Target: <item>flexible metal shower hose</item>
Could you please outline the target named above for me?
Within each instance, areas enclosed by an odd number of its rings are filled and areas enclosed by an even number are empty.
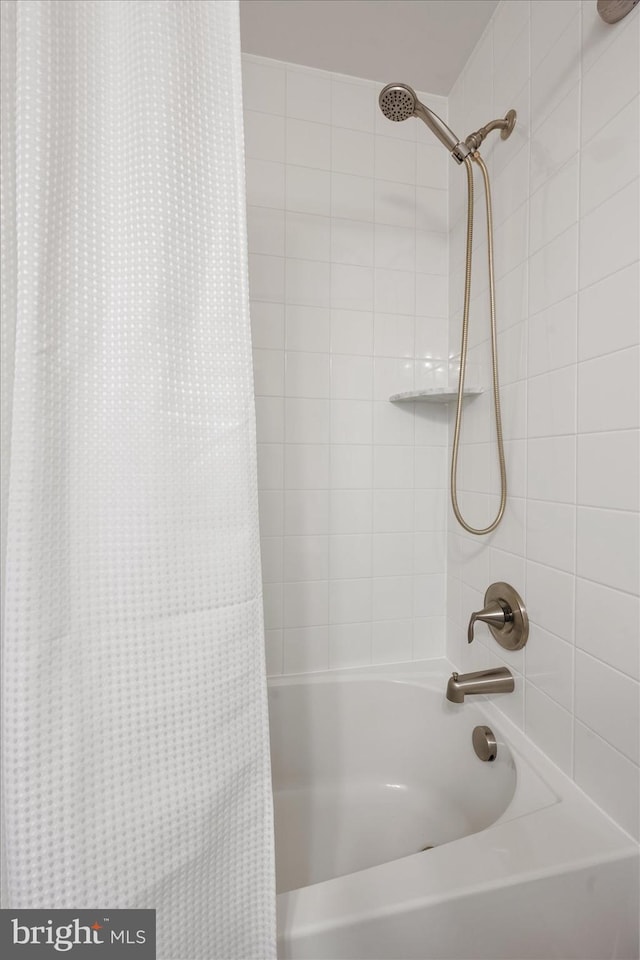
[[[494,407],[501,489],[499,509],[493,523],[483,528],[475,528],[465,521],[459,508],[457,496],[457,469],[460,437],[462,422],[462,406],[467,357],[472,265],[474,188],[472,163],[468,156],[464,161],[467,175],[468,197],[464,298],[458,391],[451,468],[451,498],[453,510],[457,520],[466,531],[475,535],[485,535],[495,530],[504,515],[507,493],[507,485],[499,391],[499,376],[498,371],[493,240],[492,208],[489,176],[485,163],[476,150],[472,156],[481,169],[485,187],[487,232],[492,366]]]

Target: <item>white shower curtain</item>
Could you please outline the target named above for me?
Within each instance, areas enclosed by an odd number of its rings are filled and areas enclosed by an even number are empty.
[[[6,906],[29,908],[156,907],[160,958],[267,958],[275,955],[272,819],[265,687],[244,209],[244,174],[238,4],[231,0],[3,0],[3,347],[2,570],[3,592],[3,835]]]

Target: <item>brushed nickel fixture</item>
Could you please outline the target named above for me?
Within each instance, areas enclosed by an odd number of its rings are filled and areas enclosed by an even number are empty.
[[[497,756],[497,743],[494,735],[490,727],[483,725],[479,725],[474,728],[472,735],[472,742],[474,750],[479,759],[486,762],[491,762],[495,760]]]
[[[467,222],[463,318],[456,414],[451,466],[451,500],[454,513],[459,524],[468,532],[475,535],[484,535],[493,531],[501,521],[506,505],[507,485],[499,391],[493,243],[492,206],[488,171],[478,148],[490,131],[501,130],[501,139],[507,139],[514,129],[517,117],[515,110],[509,110],[504,118],[493,120],[462,141],[440,117],[419,101],[414,90],[405,83],[392,83],[385,86],[379,96],[379,106],[389,121],[400,122],[416,116],[420,118],[448,150],[458,164],[464,163],[467,176]],[[462,418],[462,408],[467,357],[472,268],[474,191],[473,168],[471,161],[475,161],[481,170],[485,191],[486,209],[493,395],[500,478],[500,503],[494,520],[484,528],[473,527],[462,516],[457,497],[457,469]]]
[[[514,588],[505,582],[497,582],[490,585],[485,593],[483,610],[472,613],[468,627],[468,644],[474,640],[474,627],[477,620],[487,623],[494,638],[503,648],[513,651],[521,649],[527,642],[529,630],[529,623],[525,605],[520,596]]]
[[[598,0],[597,5],[597,10],[600,16],[606,23],[611,24],[618,22],[630,13],[632,9],[636,6],[639,0]]]
[[[488,694],[513,692],[515,685],[511,672],[505,666],[466,674],[459,674],[454,671],[448,681],[446,692],[446,699],[454,703],[464,703],[465,696],[475,694]]]

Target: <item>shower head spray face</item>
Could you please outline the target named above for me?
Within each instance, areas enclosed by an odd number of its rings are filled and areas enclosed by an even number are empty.
[[[379,104],[382,112],[390,121],[401,122],[413,116],[418,102],[417,96],[411,87],[405,84],[391,83],[384,87],[379,96]]]

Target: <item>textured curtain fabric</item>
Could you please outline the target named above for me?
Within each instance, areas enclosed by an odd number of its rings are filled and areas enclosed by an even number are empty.
[[[257,507],[255,440],[247,283],[239,25],[237,0],[3,0],[2,116],[3,130],[3,481],[2,514],[3,646],[3,833],[6,906],[29,908],[156,907],[160,958],[267,958],[275,956],[275,895]]]

